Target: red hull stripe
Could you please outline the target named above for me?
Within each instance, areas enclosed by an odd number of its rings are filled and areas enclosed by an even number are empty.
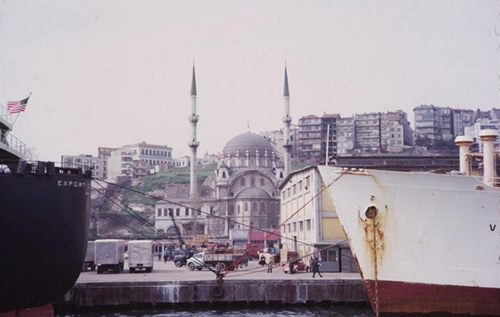
[[[500,315],[500,288],[488,288],[429,284],[386,281],[377,281],[379,309],[379,313],[435,313],[437,312],[455,314],[488,315]],[[365,280],[364,282],[374,311],[376,306],[375,285],[373,280]]]

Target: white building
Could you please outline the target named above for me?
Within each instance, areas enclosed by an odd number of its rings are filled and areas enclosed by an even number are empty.
[[[100,159],[91,155],[83,154],[79,154],[81,155],[75,156],[65,155],[61,156],[61,166],[69,168],[82,168],[83,173],[88,170],[92,170],[92,178],[100,178],[100,170],[101,172],[100,163]]]
[[[355,265],[349,257],[351,253],[347,247],[346,237],[327,191],[320,194],[325,185],[316,167],[310,166],[303,169],[294,171],[287,176],[280,186],[281,203],[280,218],[282,223],[281,232],[283,246],[281,255],[282,259],[286,259],[286,252],[291,251],[298,252],[300,256],[306,263],[311,256],[319,256],[323,264],[322,271],[355,271]],[[342,252],[346,256],[341,259]]]
[[[134,178],[146,176],[148,168],[163,164],[169,164],[173,163],[172,154],[172,148],[165,145],[154,145],[144,142],[136,144],[123,146],[111,152],[108,161],[108,172],[107,179],[110,181],[115,182],[119,176],[130,176]]]
[[[464,128],[466,136],[471,136],[474,142],[473,147],[477,147],[480,153],[484,152],[483,151],[483,142],[481,142],[479,138],[479,134],[481,130],[489,129],[500,130],[500,121],[498,120],[479,119],[474,125]],[[495,148],[500,145],[500,141],[498,138],[494,143]]]

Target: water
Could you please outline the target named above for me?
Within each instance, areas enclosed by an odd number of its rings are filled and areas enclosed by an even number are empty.
[[[100,311],[71,313],[67,314],[63,313],[59,315],[56,311],[56,317],[189,317],[193,316],[200,317],[326,317],[330,316],[341,317],[374,317],[375,315],[370,308],[363,308],[343,306],[320,306],[276,307],[276,308],[265,306],[261,308],[240,308],[236,309],[230,308],[220,308],[215,309],[211,308],[157,309],[137,310],[125,310],[115,311],[109,310],[105,312]]]

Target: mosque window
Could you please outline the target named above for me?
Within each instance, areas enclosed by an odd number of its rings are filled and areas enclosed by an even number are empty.
[[[234,205],[230,205],[229,208],[229,215],[233,215],[234,213]]]
[[[226,179],[224,178],[226,178],[226,174],[224,170],[222,173],[222,178]]]
[[[157,214],[159,216],[161,216],[162,209],[159,208]]]
[[[265,204],[263,201],[261,204],[261,211],[266,211]]]
[[[264,186],[265,184],[264,178],[261,178],[260,181],[260,186]]]
[[[250,211],[255,212],[257,211],[257,204],[258,203],[254,202],[252,204],[252,210]]]
[[[245,186],[245,178],[242,178],[241,181],[241,186]]]
[[[241,213],[241,209],[239,204],[237,207],[237,211],[239,215]]]
[[[244,211],[248,211],[248,204],[246,201],[244,204]]]
[[[185,211],[185,216],[189,216],[189,210],[190,212],[189,208],[186,208]]]
[[[252,187],[255,186],[255,180],[252,176],[251,181],[251,185]]]

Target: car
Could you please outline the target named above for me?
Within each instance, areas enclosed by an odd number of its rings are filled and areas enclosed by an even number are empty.
[[[310,270],[310,269],[309,265],[305,264],[302,259],[295,261],[294,262],[294,267],[293,265],[294,273],[303,272],[309,272]],[[285,273],[289,273],[290,269],[289,263],[286,263],[283,267],[284,274]]]
[[[203,253],[195,253],[194,256],[188,259],[187,260],[187,265],[189,270],[192,271],[195,269],[200,270],[202,270],[205,265],[204,262],[203,257]]]

